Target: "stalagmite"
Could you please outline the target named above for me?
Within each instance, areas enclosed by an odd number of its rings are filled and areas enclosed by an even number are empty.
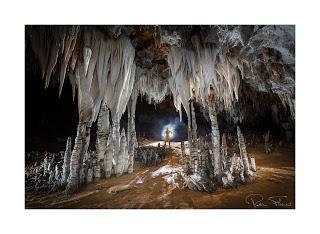
[[[54,171],[50,171],[49,173],[49,177],[48,184],[51,184],[53,182],[55,175]]]
[[[253,177],[254,175],[250,168],[248,157],[246,149],[245,141],[240,129],[238,125],[237,127],[237,131],[239,146],[241,160],[243,161],[244,171],[244,176],[247,178]]]
[[[118,160],[116,166],[116,176],[121,176],[124,170],[125,159],[127,154],[127,145],[125,133],[124,129],[122,129],[120,143],[120,149],[118,157]]]
[[[206,147],[205,146],[203,137],[199,137],[198,142],[198,147],[199,151],[198,156],[198,166],[199,170],[198,173],[199,173],[201,177],[206,177],[206,157],[208,157],[208,151]]]
[[[221,181],[222,179],[222,183],[223,187],[227,188],[233,186],[234,177],[232,175],[229,171],[224,171],[223,174]]]
[[[128,146],[127,144],[125,151],[124,162],[123,166],[124,164],[123,169],[123,173],[128,173],[129,161],[129,157]]]
[[[112,122],[112,135],[109,137],[112,137],[113,141],[113,148],[114,152],[113,155],[113,159],[115,164],[113,170],[115,174],[117,174],[119,161],[120,159],[121,161],[120,156],[120,124],[118,119],[113,119]]]
[[[265,150],[266,154],[270,154],[271,152],[271,148],[269,143],[270,137],[270,130],[268,130],[268,132],[264,134],[264,140]]]
[[[220,147],[220,134],[218,126],[216,110],[215,107],[214,102],[211,102],[209,105],[209,115],[211,122],[211,128],[212,132],[211,134],[211,138],[213,149],[213,162],[214,174],[214,178],[218,181],[220,181],[221,173],[221,168]]]
[[[222,146],[222,148],[221,146],[223,153],[223,155],[227,155],[228,154],[227,143],[226,135],[227,134],[223,133],[222,138],[222,144],[221,142]]]
[[[256,172],[257,171],[256,167],[255,158],[254,157],[250,157],[250,169],[254,172]]]
[[[109,119],[109,111],[106,105],[106,103],[102,103],[97,122],[97,134],[96,147],[97,159],[100,160],[105,158],[107,142],[109,130],[109,124],[110,126]]]
[[[132,173],[133,171],[134,157],[135,149],[138,145],[136,136],[135,125],[135,113],[138,93],[137,87],[135,87],[132,92],[131,96],[128,103],[128,132],[127,137],[128,135],[128,142],[127,140],[128,146],[128,170],[127,168],[128,173]]]
[[[70,173],[70,168],[71,150],[71,146],[72,142],[71,141],[71,137],[68,137],[66,145],[66,149],[64,155],[63,170],[62,174],[62,178],[61,182],[63,185],[66,184]]]
[[[41,63],[42,77],[46,79],[45,88],[49,85],[51,73],[60,59],[60,79],[59,96],[63,86],[66,71],[68,71],[71,84],[74,96],[75,86],[78,92],[78,101],[79,123],[78,129],[88,127],[89,129],[97,117],[102,99],[111,112],[114,129],[113,139],[117,142],[120,138],[119,129],[119,122],[131,95],[134,83],[136,66],[134,60],[135,54],[135,50],[130,41],[127,37],[123,36],[116,40],[106,40],[103,34],[98,30],[87,27],[83,27],[80,34],[78,26],[58,26],[46,31],[37,31],[36,36],[31,38],[33,47],[39,58]],[[76,144],[71,157],[71,167],[70,180],[67,187],[66,192],[69,193],[75,192],[79,186],[79,173],[82,166],[82,160],[87,149],[85,137],[81,135],[80,130],[78,130]],[[103,157],[105,147],[99,147],[100,144],[104,145],[104,140],[98,137],[98,148],[100,159],[104,158]],[[117,152],[115,156],[120,152],[119,143],[114,143],[114,147]],[[52,36],[52,39],[44,43],[48,39],[47,35]]]
[[[166,156],[166,152],[164,147],[144,146],[139,146],[136,151],[136,154],[135,161],[139,162],[144,166],[156,165],[160,163],[165,157]]]
[[[197,132],[197,126],[196,122],[195,113],[193,102],[191,102],[191,119],[192,117],[191,124],[191,128],[188,132],[189,135],[190,133],[190,136],[188,136],[189,140],[189,144],[191,163],[191,169],[192,173],[197,173],[198,169],[198,151]]]
[[[88,166],[86,165],[85,165],[81,168],[80,173],[80,184],[82,184],[86,183],[86,179],[88,170]]]
[[[233,153],[232,158],[231,156],[231,161],[229,170],[232,175],[233,173],[235,168],[236,162],[236,156],[237,158],[236,153]]]
[[[286,115],[281,108],[288,108],[293,119],[295,110],[294,83],[294,27],[272,26],[195,26],[172,27],[156,26],[141,33],[143,27],[126,26],[117,30],[112,26],[70,26],[30,27],[30,42],[39,61],[41,70],[41,78],[45,80],[46,88],[54,76],[58,75],[60,96],[63,87],[65,76],[69,77],[74,97],[77,90],[79,123],[74,148],[71,154],[71,139],[68,138],[63,162],[61,183],[66,185],[66,194],[76,192],[82,182],[89,182],[103,175],[107,178],[133,172],[134,158],[141,159],[145,166],[156,165],[164,158],[165,150],[138,146],[135,127],[135,116],[138,94],[154,105],[161,102],[170,95],[182,121],[183,107],[186,112],[188,123],[188,136],[190,155],[186,156],[184,142],[181,142],[181,161],[183,172],[189,187],[201,191],[211,191],[214,185],[232,186],[238,182],[246,182],[256,172],[255,158],[248,156],[244,138],[238,126],[237,130],[240,155],[228,153],[226,134],[222,134],[221,145],[217,115],[239,122],[259,108],[264,99],[273,103],[273,111],[279,121]],[[41,167],[35,169],[38,186],[44,179],[52,184],[59,178],[61,162],[46,158]],[[198,137],[195,105],[200,106],[209,116],[211,123],[211,144],[206,138]],[[97,120],[96,152],[94,158],[88,151],[91,125]],[[127,134],[123,129],[120,135],[120,121],[126,109],[128,113]],[[168,39],[166,45],[161,45],[161,30],[165,30],[168,38],[172,38],[172,30],[178,39]],[[265,150],[267,154],[271,151],[268,133],[265,137]]]
[[[186,156],[185,151],[185,145],[183,141],[181,141],[181,152],[180,159],[182,167],[184,173],[187,173],[188,172],[188,168]]]
[[[69,194],[73,193],[77,191],[80,185],[80,171],[82,167],[83,162],[83,158],[87,151],[89,145],[90,129],[85,123],[79,123],[77,131],[77,136],[76,136],[74,148],[71,156],[70,167],[70,175],[66,189],[66,193]]]
[[[42,165],[43,165],[44,171],[44,175],[46,175],[48,171],[47,169],[48,167],[48,157],[46,156]]]
[[[93,180],[93,175],[94,173],[92,168],[89,168],[87,174],[86,181],[87,183],[91,183]]]
[[[221,161],[222,169],[225,170],[226,168],[227,158],[228,154],[227,153],[227,149],[226,134],[224,133],[222,137],[221,150]]]
[[[112,170],[112,163],[114,152],[113,140],[110,132],[109,137],[107,142],[107,146],[106,157],[104,159],[104,164],[105,176],[106,178],[110,178]]]
[[[61,179],[61,172],[58,166],[58,164],[56,164],[55,169],[55,179],[56,181],[60,181]]]
[[[244,166],[242,158],[238,156],[234,155],[235,160],[234,161],[233,168],[232,172],[237,182],[245,183],[243,182],[245,182],[244,173]]]
[[[96,161],[98,160],[94,160],[94,164],[95,164],[93,169],[94,177],[94,178],[99,179],[101,178],[101,168],[99,162]]]

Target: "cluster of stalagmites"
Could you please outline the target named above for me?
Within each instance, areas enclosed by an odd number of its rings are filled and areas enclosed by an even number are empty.
[[[235,186],[240,183],[251,181],[255,178],[256,166],[254,157],[249,157],[246,148],[244,137],[239,127],[237,127],[237,131],[239,150],[240,154],[232,153],[228,152],[226,134],[223,134],[221,142],[220,139],[220,135],[214,106],[211,105],[209,110],[212,127],[211,139],[207,140],[202,137],[197,137],[196,128],[197,130],[193,105],[191,105],[191,110],[192,124],[189,130],[189,143],[190,155],[186,155],[184,142],[181,142],[181,156],[180,160],[182,165],[183,170],[181,174],[185,182],[185,186],[192,190],[199,191],[213,192],[219,187],[229,188]]]
[[[56,191],[60,188],[61,184],[62,176],[62,170],[61,170],[63,162],[63,153],[44,153],[45,157],[41,163],[37,159],[41,158],[41,153],[37,152],[31,152],[26,155],[26,158],[33,158],[33,163],[26,168],[25,174],[26,186],[26,190],[48,192],[52,192]]]
[[[69,193],[76,192],[68,189],[79,189],[73,185],[73,180],[79,186],[101,178],[109,178],[112,176],[120,176],[123,174],[133,172],[133,163],[136,144],[135,133],[130,132],[130,127],[128,133],[134,138],[130,140],[128,146],[127,137],[123,128],[120,135],[119,129],[120,127],[119,123],[115,123],[109,128],[109,121],[103,122],[106,120],[104,115],[108,115],[108,109],[102,108],[99,115],[96,147],[96,151],[88,151],[88,140],[85,146],[84,157],[79,160],[73,160],[72,153],[83,149],[78,146],[78,142],[84,138],[88,137],[88,130],[84,128],[80,130],[81,135],[76,136],[74,148],[72,152],[72,146],[71,137],[68,138],[64,154],[51,154],[45,158],[40,165],[33,165],[33,169],[26,172],[26,179],[34,186],[33,190],[37,191],[40,189],[53,192],[64,189]],[[80,177],[73,178],[76,173]]]
[[[160,163],[164,160],[166,153],[166,151],[164,147],[159,147],[161,146],[156,147],[150,146],[141,146],[137,148],[137,152],[135,155],[135,161],[139,162],[144,166],[158,165]]]
[[[210,104],[214,95],[215,103],[223,103],[223,107],[233,115],[236,103],[245,97],[239,95],[239,87],[244,83],[260,93],[271,92],[277,95],[285,108],[290,110],[292,120],[295,113],[295,53],[294,26],[270,26],[263,26],[188,26],[170,27],[166,26],[146,27],[148,32],[158,37],[153,37],[154,45],[141,50],[141,46],[150,44],[141,39],[141,26],[109,26],[103,27],[77,26],[39,26],[30,28],[30,39],[33,49],[39,60],[43,79],[47,88],[55,70],[59,72],[59,95],[61,94],[65,78],[68,77],[72,87],[73,98],[77,95],[79,120],[75,142],[72,153],[65,155],[63,183],[67,184],[66,193],[75,193],[84,181],[100,175],[108,178],[113,174],[117,175],[133,172],[133,159],[137,141],[135,135],[135,111],[138,94],[145,95],[149,102],[160,103],[167,94],[172,94],[174,105],[182,120],[182,109],[186,111],[188,119],[188,138],[190,150],[190,173],[185,173],[187,179],[198,186],[198,190],[203,190],[199,184],[205,184],[208,191],[217,184],[228,185],[239,177],[242,182],[252,177],[243,137],[239,129],[238,136],[240,152],[240,164],[243,164],[243,178],[235,175],[237,170],[228,168],[227,159],[234,157],[220,153],[220,136],[217,121],[215,106]],[[192,100],[209,109],[212,132],[210,142],[211,148],[207,149],[208,142],[199,143],[193,104]],[[95,157],[88,156],[88,148],[90,140],[90,128],[97,119],[98,127]],[[120,121],[127,108],[128,115],[128,127],[127,138],[124,132],[120,132]],[[167,52],[161,54],[161,60],[146,56],[161,47]],[[203,166],[208,154],[213,155],[208,164],[211,168],[208,176],[204,176]],[[235,118],[234,123],[242,120],[241,111]],[[235,165],[239,161],[237,157],[233,161]],[[153,34],[152,28],[159,28]],[[156,64],[152,61],[163,61]],[[110,126],[109,115],[112,122]],[[196,35],[193,31],[199,31]],[[89,160],[89,166],[85,163]]]

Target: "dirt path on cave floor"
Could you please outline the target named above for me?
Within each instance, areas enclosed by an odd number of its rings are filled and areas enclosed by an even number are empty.
[[[257,171],[255,181],[232,189],[220,189],[214,193],[210,194],[203,192],[197,192],[182,188],[182,181],[177,172],[181,169],[179,162],[180,143],[172,143],[172,151],[165,161],[159,165],[145,168],[135,168],[135,171],[131,174],[107,180],[100,180],[86,186],[77,194],[67,197],[61,193],[57,193],[48,195],[38,195],[27,193],[25,197],[25,204],[26,208],[174,208],[254,208],[253,202],[257,207],[268,208],[294,208],[295,204],[295,171],[294,152],[287,149],[280,149],[274,152],[270,156],[264,153],[262,144],[254,148],[248,147],[248,152],[256,157]],[[153,142],[148,145],[157,145],[158,142]],[[118,189],[125,189],[119,192],[114,192]]]

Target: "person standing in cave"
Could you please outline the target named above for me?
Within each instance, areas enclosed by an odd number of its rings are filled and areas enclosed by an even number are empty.
[[[169,129],[168,127],[165,132],[165,146],[168,141],[169,146],[170,148],[170,135],[171,131]]]

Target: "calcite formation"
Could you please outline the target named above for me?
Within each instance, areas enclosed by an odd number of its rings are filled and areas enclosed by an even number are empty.
[[[66,184],[70,173],[70,163],[72,148],[72,144],[70,136],[67,140],[66,149],[64,155],[63,169],[62,174],[62,179],[61,183],[64,184]]]
[[[220,147],[220,134],[217,121],[217,116],[214,104],[213,102],[209,104],[209,115],[211,123],[211,131],[212,129],[211,138],[213,154],[213,162],[214,174],[214,178],[218,181],[220,181],[221,173],[221,166]]]
[[[159,163],[163,161],[166,155],[166,153],[165,148],[160,146],[156,147],[150,146],[141,146],[136,149],[137,151],[136,155],[135,160],[144,166],[158,165]]]
[[[266,112],[272,111],[272,116],[281,128],[286,128],[288,138],[292,137],[292,128],[295,116],[295,27],[287,25],[235,25],[185,26],[37,26],[27,27],[27,43],[31,45],[37,57],[46,88],[54,78],[53,74],[58,70],[59,96],[63,88],[65,77],[69,78],[73,98],[77,97],[79,118],[76,137],[69,164],[70,149],[68,145],[63,162],[62,175],[52,176],[61,172],[60,166],[54,173],[52,163],[46,162],[42,169],[43,174],[47,176],[51,173],[51,181],[61,177],[61,183],[66,185],[67,194],[76,192],[84,181],[91,181],[97,178],[108,178],[113,175],[119,176],[125,173],[132,173],[137,143],[135,128],[135,113],[137,98],[140,94],[151,103],[161,103],[167,95],[172,95],[174,105],[182,121],[182,111],[185,110],[188,121],[188,139],[190,150],[190,158],[184,162],[184,176],[188,187],[199,190],[212,191],[217,186],[231,186],[235,180],[245,181],[252,177],[256,167],[254,161],[247,154],[243,134],[237,129],[240,156],[230,155],[226,148],[225,136],[221,146],[217,115],[222,114],[236,125],[256,117],[257,110]],[[195,106],[200,105],[211,124],[210,139],[198,139]],[[97,120],[97,130],[96,153],[87,157],[91,125]],[[120,127],[120,120],[126,109],[128,113],[128,126],[126,134]],[[280,109],[284,114],[288,124],[281,123],[279,116]],[[265,100],[271,101],[272,108],[264,107]],[[188,158],[183,156],[182,161]]]
[[[222,142],[220,142],[220,134],[217,119],[217,115],[214,102],[209,104],[209,115],[211,122],[211,140],[208,142],[201,137],[197,138],[194,109],[193,105],[190,106],[192,123],[188,132],[189,136],[190,162],[186,163],[184,149],[184,144],[182,141],[181,152],[181,158],[182,168],[185,168],[181,174],[185,182],[185,186],[190,189],[200,191],[213,192],[218,186],[229,187],[235,186],[238,183],[242,183],[253,180],[255,176],[254,173],[256,170],[255,160],[252,156],[249,161],[244,138],[238,125],[237,127],[238,145],[240,154],[238,157],[236,154],[228,155],[226,135],[223,133]],[[209,145],[211,145],[212,150],[209,149]]]
[[[75,144],[74,148],[72,152],[70,163],[70,174],[68,179],[68,183],[66,189],[67,194],[73,193],[79,189],[80,183],[80,172],[82,168],[83,164],[83,159],[88,149],[89,144],[90,128],[85,124],[79,124],[78,127],[77,132],[77,136],[75,140]]]

